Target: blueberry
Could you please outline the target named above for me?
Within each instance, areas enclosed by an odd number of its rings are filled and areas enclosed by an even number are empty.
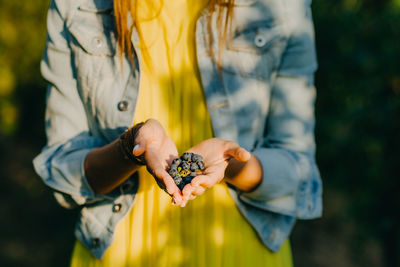
[[[182,160],[189,162],[191,162],[192,154],[194,153],[185,152],[181,157]]]
[[[192,162],[190,166],[190,170],[193,172],[196,172],[199,168],[198,164],[197,164],[193,162]]]
[[[197,161],[197,164],[200,170],[204,170],[205,168],[204,162],[203,161],[199,161],[198,163]]]
[[[171,169],[167,172],[169,173],[171,177],[174,177],[179,176],[178,170],[176,169]]]
[[[201,155],[197,154],[193,154],[192,157],[192,162],[196,162],[196,163],[200,161],[203,161],[203,159]]]
[[[190,169],[190,166],[188,162],[183,161],[180,166],[182,169],[186,171]]]
[[[175,158],[172,162],[173,165],[179,166],[182,160],[179,158]]]
[[[182,182],[182,178],[179,176],[175,176],[174,179],[175,184],[179,186]]]
[[[170,167],[170,170],[173,169],[177,170],[178,169],[178,165],[177,165],[173,163]]]

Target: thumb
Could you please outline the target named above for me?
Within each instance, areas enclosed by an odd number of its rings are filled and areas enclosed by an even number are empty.
[[[140,143],[137,143],[134,147],[132,152],[134,156],[139,156],[145,152],[145,145],[139,142]]]
[[[236,146],[234,146],[226,151],[226,155],[227,155],[234,158],[239,161],[243,162],[248,161],[251,157],[251,153],[249,152],[245,149],[236,144]]]

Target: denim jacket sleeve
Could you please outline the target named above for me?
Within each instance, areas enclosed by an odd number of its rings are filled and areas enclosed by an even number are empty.
[[[309,219],[321,216],[322,210],[321,198],[322,188],[319,172],[315,162],[314,113],[315,89],[313,83],[313,76],[317,67],[311,11],[307,8],[307,13],[302,22],[292,24],[288,41],[271,91],[270,108],[264,137],[253,152],[258,158],[263,168],[263,178],[261,184],[253,191],[246,193],[240,193],[239,199],[251,206],[270,211],[303,219]]]
[[[78,92],[71,62],[71,54],[68,44],[63,10],[67,10],[66,5],[71,1],[52,1],[48,14],[48,32],[47,41],[41,64],[41,71],[43,76],[49,83],[47,94],[47,104],[45,118],[45,126],[47,137],[47,144],[39,155],[33,161],[35,169],[46,185],[55,190],[56,200],[63,206],[69,208],[103,198],[93,192],[85,177],[83,163],[86,156],[91,149],[105,145],[105,141],[100,138],[91,136],[84,107]]]

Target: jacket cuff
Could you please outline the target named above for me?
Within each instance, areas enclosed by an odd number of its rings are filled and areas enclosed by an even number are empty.
[[[263,171],[263,175],[261,183],[256,188],[250,192],[240,192],[239,197],[242,201],[250,205],[258,208],[292,216],[296,216],[296,193],[299,183],[299,177],[295,160],[289,152],[281,149],[267,148],[258,148],[253,151],[253,153],[259,160],[262,166]]]
[[[102,195],[96,195],[90,186],[85,176],[84,169],[84,162],[87,155],[92,149],[105,145],[106,143],[103,139],[92,137],[88,137],[83,139],[72,139],[66,143],[53,145],[49,147],[45,147],[39,155],[33,160],[33,164],[36,171],[46,185],[59,192],[69,195],[76,204],[81,205],[94,201],[102,199]]]

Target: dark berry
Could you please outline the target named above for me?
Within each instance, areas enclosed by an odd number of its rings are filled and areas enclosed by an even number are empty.
[[[170,167],[170,170],[173,169],[177,170],[178,169],[178,165],[174,164],[173,163]]]
[[[192,162],[196,162],[196,163],[200,161],[203,161],[203,159],[201,155],[197,154],[193,154],[192,157]]]
[[[198,163],[197,161],[197,164],[200,170],[204,170],[205,168],[204,162],[203,161],[199,161]]]
[[[189,163],[188,163],[184,161],[183,161],[180,166],[183,170],[187,170],[186,171],[190,169],[190,167]]]
[[[185,152],[181,157],[181,159],[187,162],[191,162],[192,154],[194,153]]]
[[[175,176],[174,179],[174,181],[176,185],[180,185],[182,182],[182,178],[179,176]]]
[[[172,178],[173,177],[179,176],[178,170],[177,169],[173,169],[171,168],[168,172]]]
[[[181,159],[179,158],[175,158],[172,162],[173,165],[179,166],[181,162]]]
[[[190,164],[190,169],[192,172],[196,172],[199,168],[198,164],[197,164],[193,162]]]

